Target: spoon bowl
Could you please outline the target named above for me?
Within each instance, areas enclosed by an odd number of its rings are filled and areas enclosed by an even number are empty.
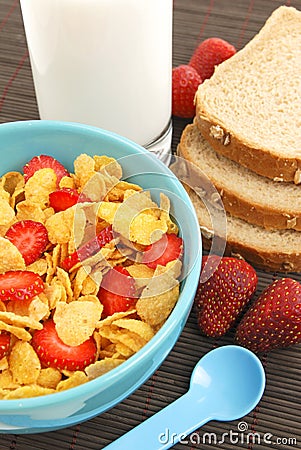
[[[263,393],[265,385],[265,374],[261,363],[255,354],[243,347],[233,345],[229,345],[214,349],[206,354],[198,363],[195,367],[192,373],[190,385],[190,390],[193,397],[201,398],[205,391],[206,399],[210,404],[211,414],[211,419],[223,421],[235,420],[249,413],[258,403]]]
[[[245,348],[234,345],[230,345],[217,348],[209,352],[198,362],[193,371],[188,392],[166,407],[106,447],[106,449],[115,450],[123,448],[142,448],[146,450],[158,450],[167,449],[206,423],[211,420],[228,421],[239,419],[253,410],[262,397],[265,386],[265,373],[259,358],[253,353]]]

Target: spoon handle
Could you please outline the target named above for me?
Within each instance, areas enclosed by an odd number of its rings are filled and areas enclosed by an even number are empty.
[[[180,441],[184,442],[186,436],[209,421],[211,419],[210,414],[205,412],[206,408],[206,401],[204,404],[204,411],[201,404],[203,399],[197,400],[188,392],[160,411],[144,421],[140,424],[104,448],[107,450],[116,450],[136,448],[140,448],[144,450],[159,450],[168,449]]]

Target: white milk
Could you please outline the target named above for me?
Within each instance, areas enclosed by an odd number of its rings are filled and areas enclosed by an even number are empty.
[[[170,123],[171,109],[172,33],[172,0],[20,0],[28,44],[39,110],[41,119],[74,121],[92,125],[116,132],[145,146],[157,138]]]

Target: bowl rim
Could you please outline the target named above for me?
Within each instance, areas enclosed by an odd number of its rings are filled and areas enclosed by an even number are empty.
[[[115,380],[122,378],[123,374],[128,371],[142,359],[145,359],[148,354],[154,352],[163,340],[169,335],[176,326],[181,327],[180,334],[186,322],[180,326],[183,317],[187,318],[193,304],[193,297],[189,303],[186,298],[192,290],[196,291],[198,280],[193,279],[194,272],[199,273],[200,271],[202,259],[202,242],[198,219],[192,203],[186,191],[179,180],[171,170],[154,155],[136,143],[128,139],[113,132],[92,126],[79,123],[72,122],[41,120],[28,120],[24,121],[9,122],[0,124],[0,136],[3,131],[11,131],[15,133],[28,127],[35,129],[39,129],[74,131],[103,136],[118,141],[131,148],[133,154],[140,153],[151,157],[151,161],[160,171],[170,176],[181,197],[190,208],[196,231],[196,245],[199,249],[193,265],[191,269],[181,284],[181,289],[179,298],[175,306],[164,324],[156,333],[151,340],[144,345],[141,349],[115,368],[104,374],[83,384],[58,392],[35,397],[4,400],[0,399],[0,413],[4,414],[17,409],[23,413],[34,408],[45,407],[69,401],[75,401],[85,397],[90,393],[99,393],[95,388],[100,384],[105,387],[113,384]],[[129,394],[146,382],[137,382]],[[168,353],[172,350],[173,344],[168,351]],[[162,363],[162,362],[154,369],[156,370]],[[164,361],[167,355],[167,353],[162,360]],[[180,315],[177,311],[182,310]],[[117,404],[123,400],[118,400]]]

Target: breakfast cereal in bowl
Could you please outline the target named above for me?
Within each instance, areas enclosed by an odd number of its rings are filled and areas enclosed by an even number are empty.
[[[4,400],[32,397],[56,393],[87,382],[115,368],[137,352],[152,338],[165,322],[178,300],[184,241],[178,234],[178,227],[170,214],[170,200],[164,193],[160,193],[160,205],[153,201],[150,192],[138,185],[122,180],[122,167],[114,158],[103,155],[89,155],[82,153],[74,160],[72,173],[67,170],[58,160],[48,155],[37,155],[25,164],[22,172],[12,171],[4,174],[0,181],[1,208],[0,223],[1,231],[0,244],[0,398]]]
[[[199,226],[195,211],[187,193],[177,176],[152,154],[128,139],[105,130],[81,124],[41,120],[0,124],[0,308],[0,433],[38,433],[65,428],[90,419],[117,405],[147,381],[163,362],[174,346],[184,327],[192,306],[200,274],[202,251]]]

